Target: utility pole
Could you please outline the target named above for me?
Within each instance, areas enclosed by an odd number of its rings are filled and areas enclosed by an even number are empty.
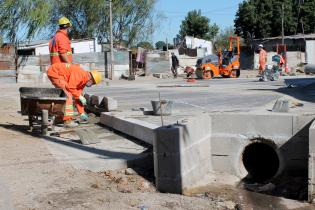
[[[110,14],[110,56],[111,68],[110,79],[113,80],[114,78],[114,58],[113,49],[114,51],[113,42],[113,31],[112,14],[112,0],[109,0]]]
[[[282,18],[281,22],[282,28],[282,43],[284,46],[284,4],[282,4]]]

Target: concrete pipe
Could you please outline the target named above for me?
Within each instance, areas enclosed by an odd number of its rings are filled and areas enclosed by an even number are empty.
[[[270,179],[274,177],[279,174],[281,167],[281,161],[275,145],[274,145],[268,141],[258,140],[253,141],[244,148],[242,155],[242,161],[244,166],[248,173],[249,177],[253,179],[258,182],[262,182]]]

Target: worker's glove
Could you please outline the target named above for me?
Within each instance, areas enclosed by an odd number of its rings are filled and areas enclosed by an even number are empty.
[[[85,112],[81,114],[80,115],[80,119],[86,121],[87,121],[89,117]]]
[[[79,98],[79,102],[80,100],[81,104],[85,106],[86,104],[87,106],[87,101],[84,96],[80,95]]]

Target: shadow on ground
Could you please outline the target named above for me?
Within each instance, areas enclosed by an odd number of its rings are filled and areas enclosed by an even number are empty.
[[[146,148],[145,152],[138,154],[134,154],[123,152],[119,152],[96,148],[92,146],[83,145],[76,140],[64,138],[66,139],[62,140],[61,138],[52,136],[44,136],[40,134],[39,130],[34,129],[33,133],[29,131],[29,125],[21,125],[9,123],[7,124],[0,124],[0,128],[1,127],[8,130],[15,131],[22,133],[22,134],[32,136],[32,137],[59,144],[64,146],[73,148],[98,155],[101,158],[105,159],[114,158],[112,159],[118,158],[122,159],[123,156],[127,161],[127,167],[132,169],[137,172],[137,174],[141,176],[150,182],[154,182],[154,173],[152,149],[152,146],[139,141],[136,139],[121,133],[113,131],[116,135],[118,135]],[[149,153],[143,158],[137,158],[144,153]],[[135,159],[131,161],[127,159]],[[108,127],[103,129],[109,129]]]

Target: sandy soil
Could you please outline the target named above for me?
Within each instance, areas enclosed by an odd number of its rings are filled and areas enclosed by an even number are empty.
[[[26,209],[30,210],[45,209],[162,209],[263,209],[278,209],[267,201],[266,203],[262,202],[261,207],[255,206],[254,200],[260,201],[266,197],[257,197],[252,200],[248,199],[247,192],[241,193],[225,188],[218,187],[210,193],[210,192],[198,194],[193,197],[159,193],[154,187],[152,173],[138,175],[133,171],[106,171],[98,173],[94,173],[89,171],[75,169],[68,165],[59,163],[52,155],[49,151],[44,140],[27,132],[27,123],[26,118],[21,116],[18,112],[20,110],[19,101],[18,85],[13,84],[11,85],[0,85],[1,95],[0,116],[0,209],[10,210],[11,209]],[[313,209],[309,206],[302,209]]]

